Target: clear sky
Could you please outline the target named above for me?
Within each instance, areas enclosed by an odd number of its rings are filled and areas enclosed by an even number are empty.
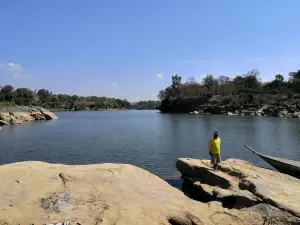
[[[127,99],[131,101],[156,99],[157,92],[170,84],[172,75],[177,73],[184,78],[193,76],[199,79],[206,74],[234,76],[254,68],[259,69],[263,80],[271,80],[276,73],[282,73],[286,78],[289,71],[300,69],[300,21],[299,16],[300,0],[188,0],[87,0],[44,0],[1,0],[0,5],[0,85],[12,84],[16,87],[24,86],[33,89],[45,88],[57,93],[107,96]]]

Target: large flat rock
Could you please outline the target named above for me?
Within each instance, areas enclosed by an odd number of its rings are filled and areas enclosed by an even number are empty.
[[[183,176],[192,178],[193,180],[197,180],[197,185],[204,184],[212,186],[213,192],[221,198],[225,196],[227,198],[232,198],[240,196],[240,194],[249,201],[254,200],[257,202],[261,201],[265,203],[270,204],[280,209],[290,213],[300,218],[300,180],[291,176],[267,169],[254,166],[254,165],[246,161],[235,159],[228,159],[222,162],[217,172],[214,172],[211,168],[210,162],[207,160],[202,160],[183,158],[177,160],[177,167]],[[241,192],[241,190],[246,191],[248,192]],[[225,191],[220,189],[218,188],[225,189]]]
[[[114,224],[118,225],[139,224],[143,225],[152,224],[168,225],[172,224],[183,225],[242,225],[263,224],[265,219],[260,212],[223,208],[219,202],[211,202],[207,204],[192,200],[186,196],[179,190],[173,187],[158,177],[142,169],[130,165],[120,164],[79,165],[75,166],[37,162],[19,162],[21,163],[8,164],[0,166],[0,225],[33,224],[48,224],[69,221],[74,225],[78,224],[105,225]],[[284,221],[276,224],[288,224]]]
[[[10,107],[0,108],[0,120],[4,121],[10,124],[21,124],[25,122],[36,120],[55,120],[59,118],[53,113],[48,110],[41,107],[27,106],[13,106],[15,107]]]

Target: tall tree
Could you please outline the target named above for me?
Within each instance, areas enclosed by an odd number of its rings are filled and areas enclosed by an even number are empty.
[[[222,95],[226,94],[224,92],[224,87],[230,80],[230,78],[226,76],[222,76],[224,75],[218,77],[218,83],[221,88],[222,94]]]
[[[1,98],[2,99],[6,101],[12,101],[13,97],[13,93],[14,89],[11,85],[7,85],[3,87],[0,92]]]
[[[174,89],[178,89],[181,84],[181,80],[182,78],[176,74],[175,76],[172,76],[172,86]]]
[[[300,70],[299,70],[295,72],[291,72],[289,73],[291,86],[292,86],[292,90],[296,93],[300,93]]]
[[[166,94],[165,90],[160,90],[158,96],[157,96],[159,100],[161,100],[165,99],[166,95]]]
[[[254,69],[253,69],[249,71],[245,74],[244,75],[245,88],[252,89],[259,89],[260,87],[260,77],[259,79],[260,72],[258,70]]]
[[[14,102],[19,105],[29,105],[33,103],[34,98],[34,94],[30,89],[26,88],[19,88],[15,90],[13,100],[14,98]]]
[[[39,97],[41,102],[44,103],[48,102],[51,94],[50,94],[48,90],[44,89],[42,89],[38,90],[38,93],[37,93]]]
[[[299,70],[295,72],[291,72],[289,73],[290,79],[300,79],[300,70]]]
[[[276,74],[275,76],[275,80],[280,83],[283,83],[284,82],[284,78],[283,75],[279,74]]]
[[[215,80],[212,74],[209,74],[205,76],[202,81],[203,85],[207,88],[208,91],[212,91],[211,90],[214,84]]]

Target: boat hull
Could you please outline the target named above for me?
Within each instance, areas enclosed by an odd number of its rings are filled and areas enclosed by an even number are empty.
[[[284,162],[284,159],[276,159],[278,158],[263,155],[259,155],[261,158],[277,170],[282,173],[284,173],[297,178],[300,179],[300,167],[298,167],[294,165],[292,165],[286,162]]]
[[[247,145],[243,145],[255,154],[261,158],[269,164],[274,168],[280,172],[297,178],[300,179],[300,161],[295,161],[293,160],[280,158],[266,155],[261,154],[255,151]]]

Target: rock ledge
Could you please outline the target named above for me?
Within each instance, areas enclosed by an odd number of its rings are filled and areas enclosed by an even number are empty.
[[[27,106],[17,106],[15,107],[5,107],[0,109],[0,126],[11,124],[21,124],[28,121],[39,120],[55,120],[59,118],[53,113],[41,107]]]
[[[137,224],[146,225],[150,224],[165,225],[241,225],[263,224],[265,221],[270,222],[269,211],[273,210],[277,216],[274,224],[292,224],[296,219],[292,216],[271,206],[263,205],[256,205],[254,209],[249,208],[245,210],[223,208],[219,202],[202,203],[190,199],[179,190],[171,186],[163,180],[144,170],[130,165],[120,164],[78,165],[71,165],[51,164],[40,162],[21,162],[0,166],[0,176],[1,180],[0,191],[0,225],[33,224],[53,224],[64,221],[68,221],[73,225],[81,224],[96,225],[120,225]]]
[[[267,169],[257,167],[246,161],[235,159],[228,159],[222,162],[218,171],[214,172],[210,164],[210,160],[201,160],[185,158],[181,158],[177,160],[176,166],[183,176],[185,189],[190,192],[195,199],[206,202],[214,201],[218,201],[222,202],[223,206],[229,208],[246,208],[257,205],[262,203],[270,205],[278,209],[300,218],[300,180],[291,176]]]

